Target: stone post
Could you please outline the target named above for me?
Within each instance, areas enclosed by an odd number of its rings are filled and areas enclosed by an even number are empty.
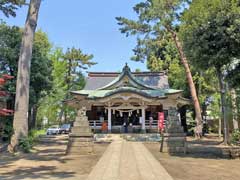
[[[86,115],[86,107],[82,107],[78,110],[76,119],[74,125],[69,136],[69,141],[67,151],[68,154],[79,154],[79,155],[92,153],[93,151],[93,134],[89,125],[88,119]]]
[[[176,108],[170,107],[168,111],[168,122],[167,120],[165,131],[163,141],[164,139],[163,146],[163,152],[174,153],[186,153],[186,133],[185,135],[182,125],[181,127],[181,122],[179,121],[179,117],[178,117]]]

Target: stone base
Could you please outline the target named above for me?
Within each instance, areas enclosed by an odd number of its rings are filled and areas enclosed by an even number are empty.
[[[176,153],[186,153],[186,135],[183,133],[176,133],[172,134],[166,133],[163,138],[163,142],[161,142],[161,146],[163,146],[162,148],[162,152],[167,153],[173,154]]]
[[[94,150],[94,141],[93,136],[86,137],[82,137],[71,135],[70,134],[69,141],[67,151],[66,153],[68,154],[75,155],[85,155],[92,154]]]

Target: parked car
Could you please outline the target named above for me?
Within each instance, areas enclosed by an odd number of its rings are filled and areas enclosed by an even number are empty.
[[[63,124],[60,128],[60,129],[59,133],[61,134],[65,133],[63,134],[67,134],[70,133],[71,129],[71,124]]]
[[[60,133],[60,129],[58,125],[55,125],[51,126],[51,127],[47,129],[47,135],[59,134]]]

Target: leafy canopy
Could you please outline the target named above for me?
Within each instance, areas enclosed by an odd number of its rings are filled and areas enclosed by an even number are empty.
[[[185,11],[182,20],[181,32],[184,43],[185,50],[188,57],[196,64],[200,67],[204,68],[213,67],[220,69],[230,64],[235,58],[240,59],[240,28],[239,30],[240,22],[240,8],[238,0],[213,0],[209,1],[201,0],[196,0],[191,3],[190,9]]]
[[[31,64],[30,88],[30,104],[36,104],[40,98],[44,95],[43,92],[48,90],[51,88],[51,84],[52,78],[51,79],[52,64],[48,56],[51,49],[51,45],[46,34],[40,30],[38,30],[35,35],[33,47],[33,52]],[[22,29],[16,26],[9,26],[4,23],[0,23],[0,73],[4,73],[9,74],[12,76],[17,77],[17,69],[21,43],[22,33]],[[8,87],[10,92],[15,92],[16,78],[10,82]]]
[[[8,17],[12,16],[15,17],[16,15],[16,10],[20,7],[25,4],[26,1],[24,0],[0,0],[0,11],[2,11],[5,16]]]

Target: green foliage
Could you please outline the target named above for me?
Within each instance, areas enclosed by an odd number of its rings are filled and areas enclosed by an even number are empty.
[[[73,120],[76,114],[74,109],[64,104],[64,100],[71,98],[69,91],[74,90],[78,90],[83,88],[85,84],[85,80],[81,70],[89,67],[97,63],[90,61],[93,57],[92,55],[88,55],[81,53],[83,52],[79,49],[74,48],[68,49],[65,54],[62,49],[57,48],[50,54],[49,58],[51,59],[53,67],[52,74],[53,80],[52,89],[49,94],[45,97],[41,99],[38,114],[37,113],[38,124],[41,124],[42,121],[47,118],[50,124],[59,124],[62,119],[63,114],[66,117],[65,121],[69,121]]]
[[[29,130],[28,137],[22,138],[19,140],[19,147],[23,152],[28,153],[29,153],[35,144],[39,141],[39,137],[40,135],[44,135],[45,134],[45,130],[44,129],[40,130],[32,129],[30,132]]]
[[[183,23],[180,28],[184,43],[185,50],[188,57],[196,64],[204,69],[210,67],[214,67],[219,70],[225,66],[230,64],[235,58],[239,59],[240,55],[240,28],[239,30],[240,22],[240,9],[239,2],[235,0],[213,0],[209,1],[201,0],[196,0],[191,3],[189,10],[186,10],[182,18]]]
[[[93,55],[84,54],[81,50],[82,49],[77,49],[73,47],[73,48],[67,50],[66,53],[63,54],[63,60],[67,62],[66,63],[67,72],[65,75],[65,81],[67,84],[67,90],[73,90],[79,82],[83,82],[81,80],[83,79],[79,78],[81,79],[78,78],[82,76],[81,74],[81,70],[84,69],[86,69],[97,63],[91,61],[93,57]],[[84,84],[79,84],[82,85]]]
[[[131,20],[121,17],[116,18],[120,26],[120,31],[126,34],[126,36],[133,35],[138,35],[137,44],[133,51],[135,56],[131,60],[138,61],[147,61],[147,68],[153,71],[160,71],[165,70],[168,72],[169,82],[171,88],[182,89],[184,90],[184,97],[190,97],[189,93],[189,89],[187,85],[185,71],[180,63],[180,59],[178,50],[177,50],[175,42],[173,41],[171,31],[177,31],[178,27],[177,22],[181,13],[185,7],[187,1],[183,0],[175,0],[171,1],[161,0],[146,0],[135,5],[134,10],[138,16],[138,20]]]
[[[231,136],[231,143],[235,145],[240,145],[240,130],[238,129],[239,130],[234,130]]]
[[[26,138],[21,138],[19,141],[19,146],[20,150],[24,152],[25,153],[29,153],[33,146],[33,141],[32,137],[24,137]]]
[[[235,65],[233,62],[233,67],[229,67],[228,70],[226,79],[230,86],[233,88],[239,89],[240,87],[240,83],[239,85],[240,79],[240,64],[239,60],[237,60],[238,62],[237,61]]]
[[[221,103],[222,109],[227,109],[222,111],[222,116],[224,120],[224,129],[227,129],[228,125],[228,119],[231,119],[230,96],[226,90],[225,81],[229,82],[230,87],[238,87],[238,78],[239,80],[238,70],[240,55],[240,31],[239,27],[240,23],[240,8],[238,0],[213,0],[209,1],[201,0],[194,0],[191,4],[188,10],[185,11],[181,19],[180,33],[184,44],[184,49],[187,56],[193,65],[204,71],[212,69],[211,77],[219,81],[214,80],[212,85],[221,95]],[[218,107],[215,103],[215,109],[212,111],[218,112]],[[217,83],[219,83],[219,88],[216,87]],[[224,140],[228,140],[226,136]],[[226,74],[228,78],[225,78]]]
[[[25,4],[25,0],[1,0],[0,3],[0,12],[1,10],[6,17],[12,16],[15,17],[16,15],[16,10],[24,4]]]
[[[12,121],[13,121],[12,117],[0,117],[0,142],[1,140],[4,141],[9,141],[11,137],[11,136],[13,133]]]
[[[51,45],[46,34],[40,30],[38,30],[35,35],[33,47],[33,52],[31,64],[30,90],[30,105],[36,104],[43,95],[42,92],[51,89],[51,75],[52,67],[51,62],[48,57],[48,53],[49,53],[51,49]],[[22,31],[19,27],[15,26],[8,26],[4,23],[1,23],[0,26],[0,73],[6,73],[11,75],[17,78],[17,68],[21,42],[22,35]],[[15,92],[16,79],[15,79],[8,83],[8,88],[10,92]]]
[[[48,94],[48,95],[40,100],[40,104],[38,110],[37,118],[39,122],[37,123],[41,124],[42,120],[47,117],[49,121],[54,123],[58,120],[59,112],[59,108],[60,110],[62,106],[62,102],[65,98],[67,90],[67,84],[65,83],[65,79],[67,72],[67,62],[63,60],[63,54],[62,49],[58,48],[57,47],[49,56],[52,62],[53,68],[52,74],[53,80],[52,90]]]
[[[155,33],[162,32],[166,30],[173,30],[176,25],[180,15],[188,1],[186,0],[146,0],[144,1],[139,3],[135,5],[133,9],[137,13],[138,17],[138,21],[132,20],[131,20],[121,17],[117,17],[116,19],[118,20],[118,24],[122,26],[119,30],[123,33],[126,33],[127,37],[129,35],[152,33],[153,34],[147,34],[147,36],[154,36],[158,35],[153,33]]]
[[[51,45],[46,34],[39,29],[35,34],[31,64],[30,83],[30,92],[29,105],[30,103],[29,110],[33,107],[37,107],[39,100],[46,95],[51,88],[52,84],[52,78],[51,74],[52,68],[52,63],[48,56],[51,49]],[[22,35],[22,29],[16,26],[9,26],[4,23],[0,23],[0,74],[9,74],[12,76],[17,77],[17,69],[20,50]],[[5,88],[7,88],[11,94],[15,94],[16,82],[16,78],[15,78],[7,83]],[[34,117],[30,119],[35,123],[34,116],[29,112],[29,117]],[[13,99],[11,104],[15,104]],[[31,121],[31,125],[35,126],[34,125]],[[15,97],[12,95],[12,99]]]

